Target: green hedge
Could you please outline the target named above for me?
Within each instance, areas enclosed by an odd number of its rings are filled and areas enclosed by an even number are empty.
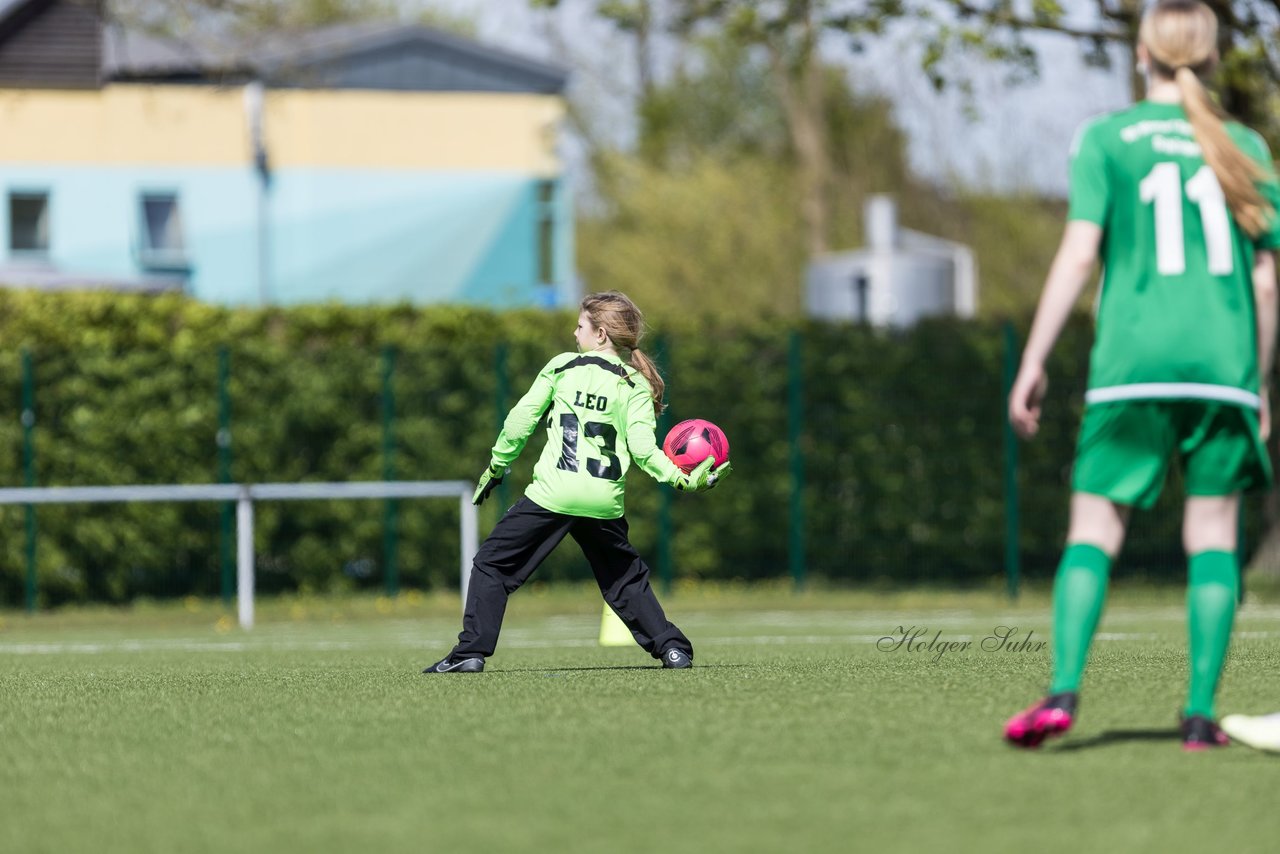
[[[500,421],[497,349],[506,348],[506,406],[514,402],[549,355],[572,347],[572,316],[539,312],[493,313],[475,309],[310,307],[270,311],[227,310],[180,299],[95,294],[52,295],[0,290],[0,394],[11,414],[0,421],[0,483],[22,486],[21,350],[31,350],[36,380],[36,467],[39,486],[217,482],[218,348],[230,352],[234,481],[378,480],[383,473],[382,362],[385,347],[395,347],[395,475],[400,479],[472,479],[483,465]],[[808,573],[833,580],[982,581],[1001,574],[1004,554],[1002,331],[997,324],[937,320],[897,334],[850,326],[767,322],[746,329],[686,320],[660,323],[672,421],[703,416],[722,424],[732,442],[735,476],[712,495],[675,496],[672,552],[678,578],[766,578],[787,573],[791,450],[787,439],[788,341],[797,330],[803,343],[805,501]],[[42,602],[216,593],[219,588],[220,512],[214,504],[44,506],[39,509],[39,583]],[[259,503],[257,537],[259,584],[263,591],[377,586],[382,581],[384,507],[380,501]],[[1053,395],[1041,438],[1021,448],[1022,548],[1029,575],[1051,572],[1064,530],[1069,469],[1090,332],[1086,318],[1068,328],[1055,362]],[[424,588],[457,585],[457,509],[451,502],[405,501],[399,504],[399,567],[403,585]],[[1127,552],[1128,566],[1163,572],[1177,564],[1176,514],[1162,510],[1143,518]],[[20,603],[25,565],[22,508],[0,509],[7,535],[0,551],[0,600]],[[658,487],[637,471],[628,484],[628,513],[637,547],[656,557]],[[569,544],[552,557],[541,578],[588,577],[586,565]],[[538,436],[515,469],[514,484],[526,484],[542,440]],[[496,519],[496,509],[485,509],[482,532]]]

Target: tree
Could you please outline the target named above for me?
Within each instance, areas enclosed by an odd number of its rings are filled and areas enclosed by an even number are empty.
[[[794,316],[799,310],[799,283],[804,262],[802,235],[794,216],[795,192],[791,170],[764,157],[747,155],[723,156],[696,155],[677,169],[658,167],[642,159],[614,153],[610,157],[609,214],[579,222],[580,270],[592,289],[616,288],[629,294],[656,319],[690,315],[738,320],[772,316]]]
[[[829,78],[818,56],[818,42],[825,31],[834,30],[853,35],[880,32],[881,21],[899,12],[899,0],[868,0],[857,15],[849,11],[847,5],[833,0],[777,0],[761,2],[746,0],[685,0],[674,25],[677,31],[687,33],[709,24],[719,28],[741,44],[763,50],[797,162],[801,212],[809,255],[816,256],[826,252],[830,245],[831,212],[830,203],[832,172],[824,118],[826,103],[824,88]]]
[[[689,46],[690,60],[637,106],[638,137],[633,151],[602,150],[594,161],[600,212],[580,220],[579,265],[591,287],[620,287],[662,315],[674,312],[742,317],[800,314],[801,286],[809,253],[805,221],[795,215],[805,189],[781,97],[768,61],[758,50],[721,32],[695,37]],[[820,107],[831,176],[824,199],[829,211],[828,233],[834,245],[850,246],[860,241],[863,199],[871,192],[901,192],[913,184],[905,157],[906,139],[893,122],[888,102],[852,93],[841,70],[822,67],[824,103]]]
[[[815,256],[829,249],[831,224],[830,197],[832,174],[823,121],[826,74],[816,52],[819,40],[826,31],[835,30],[854,36],[881,32],[883,22],[901,14],[901,0],[868,0],[856,16],[835,0],[673,0],[667,4],[654,0],[600,0],[596,13],[636,38],[642,101],[648,101],[654,93],[654,72],[648,45],[659,30],[683,42],[710,28],[742,46],[760,50],[766,56],[770,80],[782,109],[782,125],[787,131],[799,166],[800,208],[809,253]],[[556,8],[561,0],[531,0],[535,6]]]
[[[1029,5],[1006,0],[938,0],[939,5],[923,0],[903,14],[929,23],[931,33],[922,64],[937,88],[954,82],[946,73],[947,58],[959,52],[972,53],[1007,64],[1016,78],[1039,74],[1039,56],[1027,36],[1033,33],[1056,34],[1078,43],[1086,64],[1111,69],[1116,49],[1132,67],[1144,3],[1140,0],[1093,0],[1094,19],[1081,24],[1059,0],[1033,0]],[[1275,149],[1280,146],[1280,123],[1274,106],[1280,87],[1280,0],[1204,0],[1219,19],[1219,51],[1223,59],[1217,82],[1222,105],[1231,114],[1263,133]],[[1143,98],[1145,83],[1135,70],[1129,77],[1134,101]]]

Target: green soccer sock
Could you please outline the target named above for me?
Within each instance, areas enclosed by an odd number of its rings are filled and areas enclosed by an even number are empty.
[[[1093,545],[1074,543],[1066,547],[1054,583],[1053,672],[1050,694],[1078,691],[1091,642],[1100,617],[1105,598],[1111,560],[1103,550]]]
[[[1187,592],[1190,659],[1190,686],[1185,714],[1213,717],[1214,698],[1228,649],[1239,590],[1239,575],[1236,555],[1223,551],[1206,551],[1192,555],[1189,560]]]

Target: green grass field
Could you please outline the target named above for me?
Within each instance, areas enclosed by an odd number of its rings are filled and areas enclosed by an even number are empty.
[[[980,642],[1001,625],[1048,641],[1049,609],[1043,591],[1007,605],[997,593],[789,593],[781,589],[677,589],[664,603],[698,647],[693,671],[664,671],[636,648],[599,648],[599,595],[577,587],[522,591],[513,598],[500,652],[480,676],[421,676],[418,671],[448,649],[459,627],[456,598],[278,600],[260,604],[258,628],[243,634],[217,605],[205,602],[0,618],[0,791],[3,797],[0,852],[398,851],[697,852],[1136,852],[1275,851],[1280,827],[1276,805],[1280,759],[1239,747],[1191,756],[1180,751],[1174,719],[1185,689],[1184,620],[1179,589],[1116,589],[1086,679],[1081,723],[1066,739],[1038,752],[1016,752],[999,741],[1003,719],[1038,696],[1047,681],[1049,649],[983,650]],[[1280,608],[1264,599],[1245,606],[1218,706],[1222,712],[1280,710]],[[971,647],[944,652],[882,648],[901,628]]]

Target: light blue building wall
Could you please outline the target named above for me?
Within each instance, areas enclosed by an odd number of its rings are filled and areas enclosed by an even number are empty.
[[[0,0],[0,284],[61,287],[94,285],[153,288],[176,283],[196,298],[222,304],[453,302],[509,307],[573,303],[573,205],[564,189],[557,140],[565,115],[566,69],[419,25],[374,20],[302,30],[236,34],[219,11],[191,9],[191,28],[181,38],[77,0]],[[272,167],[265,206],[256,160]]]
[[[351,303],[428,302],[478,303],[501,307],[571,304],[574,300],[572,202],[560,181],[545,182],[525,173],[309,168],[280,169],[270,177],[265,230],[260,228],[260,178],[251,168],[0,164],[0,193],[45,193],[48,199],[48,256],[13,252],[7,240],[0,247],[0,266],[12,269],[44,265],[70,276],[140,279],[155,271],[144,262],[142,198],[149,193],[176,197],[186,269],[185,288],[195,298],[231,306],[261,303],[290,304],[335,300]],[[266,233],[267,282],[260,281],[259,231]],[[10,234],[9,204],[0,204],[0,235]]]

